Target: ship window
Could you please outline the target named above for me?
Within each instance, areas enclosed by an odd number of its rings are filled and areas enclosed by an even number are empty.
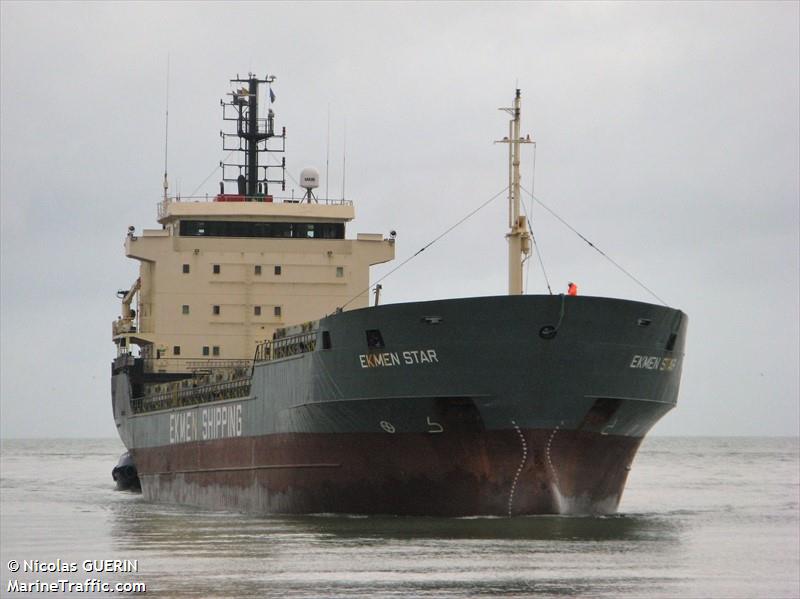
[[[322,231],[322,237],[326,239],[344,239],[344,224],[324,224],[316,226],[321,227]]]
[[[282,266],[280,265],[275,265],[274,270],[274,274],[277,275],[281,275],[282,273]]]
[[[322,336],[322,343],[323,349],[331,349],[332,345],[331,346],[331,341],[330,332],[328,331],[323,331]]]
[[[274,316],[279,317],[281,316],[281,311],[282,313],[281,306],[275,306],[274,309]]]
[[[336,277],[339,278],[343,277],[344,273],[344,268],[340,266],[336,267]]]
[[[216,264],[214,264],[213,267],[213,274],[220,274],[220,265]]]
[[[254,274],[257,275],[261,275],[261,265],[255,265],[254,268]]]
[[[174,346],[173,349],[173,355],[177,355],[176,356],[180,355],[181,351],[181,350],[180,346]]]
[[[215,315],[219,315],[220,313],[220,306],[218,305],[213,305],[212,310],[213,314]]]
[[[187,315],[189,314],[189,305],[182,305],[182,314]]]
[[[366,333],[367,344],[370,349],[381,349],[385,347],[384,340],[383,342],[382,336],[379,330],[367,330]]]
[[[207,356],[210,354],[210,350],[209,346],[203,346],[202,349],[202,354],[203,356]]]
[[[188,274],[190,271],[190,265],[188,264],[183,264],[182,267],[182,271],[184,274]]]
[[[260,316],[261,314],[261,306],[254,306],[254,315],[256,316]]]
[[[303,238],[314,238],[316,229],[319,226],[321,230],[321,225],[303,223],[294,225],[294,237]]]
[[[213,346],[212,350],[212,354],[215,356],[219,356],[220,354],[220,347],[218,346]]]
[[[297,223],[275,222],[270,223],[260,222],[222,221],[202,221],[182,220],[180,223],[179,232],[181,236],[237,237],[276,238],[327,239],[345,239],[345,223]]]

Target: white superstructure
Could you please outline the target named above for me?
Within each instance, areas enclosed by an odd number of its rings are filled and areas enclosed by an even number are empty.
[[[220,194],[213,198],[165,198],[158,206],[159,229],[146,229],[140,234],[130,227],[125,243],[126,256],[140,261],[140,275],[128,291],[119,292],[123,302],[120,316],[113,324],[113,339],[120,353],[127,353],[136,345],[155,371],[175,372],[191,369],[193,360],[252,360],[257,343],[271,338],[278,328],[318,319],[346,305],[349,310],[369,305],[369,266],[394,259],[394,241],[379,234],[358,234],[354,240],[345,238],[345,225],[354,218],[354,207],[350,201],[318,199],[300,201],[268,195],[267,185],[281,181],[266,176],[250,179],[251,165],[258,171],[256,144],[282,135],[272,135],[274,114],[270,108],[267,125],[249,118],[248,107],[256,115],[258,80],[251,76],[251,91],[244,90],[234,93],[230,105],[239,116],[239,136],[246,140],[249,121],[255,142],[242,150],[248,152],[248,163],[224,166],[239,167],[239,177],[223,179],[237,182],[239,194]],[[313,175],[312,169],[304,169],[304,175]]]

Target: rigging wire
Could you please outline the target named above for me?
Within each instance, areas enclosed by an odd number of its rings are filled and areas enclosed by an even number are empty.
[[[664,306],[669,307],[665,301],[638,279],[579,232],[533,194],[522,187],[522,190],[526,193],[537,203],[596,251],[604,257],[613,265],[660,302]]]
[[[549,280],[544,264],[542,255],[534,235],[531,220],[533,206],[529,211],[526,203],[523,198],[522,206],[526,216],[528,227],[536,254],[544,277],[549,294],[553,295],[552,289]],[[535,187],[536,144],[534,141],[533,144],[532,186],[532,191]],[[527,293],[529,278],[529,270],[530,266],[529,257],[526,257],[526,272],[525,293]]]
[[[209,174],[192,192],[188,197],[194,197],[195,193],[220,169],[222,165],[217,165]],[[236,150],[231,150],[227,156],[220,162],[226,161]]]
[[[534,140],[533,145],[532,172],[531,173],[531,187],[532,193],[535,188],[535,176],[536,154],[536,143]],[[535,246],[535,240],[533,234],[533,230],[530,217],[532,213],[533,206],[529,212],[526,204],[523,200],[523,208],[525,212],[528,228]],[[528,259],[530,257],[526,257],[525,292],[527,294],[529,282],[529,277],[530,263]],[[542,264],[541,257],[540,255],[539,258],[540,264]]]
[[[196,192],[222,167],[218,164],[209,174],[195,189],[189,197],[193,197]],[[292,176],[290,172],[284,171],[287,176],[299,187],[299,182]],[[278,159],[270,154],[268,154],[269,159],[273,161],[278,166],[282,164]],[[225,158],[220,162],[224,162],[228,160],[234,152],[239,150],[231,150]]]
[[[526,203],[523,200],[522,204],[526,217],[528,227],[536,254],[542,270],[548,290],[550,295],[553,295],[548,276],[545,269],[544,262],[533,232],[533,228],[528,211]],[[527,293],[529,262],[529,256],[525,258],[526,264],[526,288],[525,293]]]
[[[269,159],[274,162],[274,166],[280,166],[283,164],[279,159],[268,152],[267,154]],[[292,176],[291,172],[284,169],[284,174],[288,176],[298,187],[302,187],[297,180]]]
[[[539,261],[548,290],[549,294],[553,296],[553,293],[546,270],[545,268],[541,251],[533,233],[533,228],[529,219],[528,221],[529,229],[531,232],[532,241],[537,254],[538,261]],[[533,144],[533,154],[532,177],[531,194],[533,194],[535,190],[535,171],[537,151],[537,145],[535,141]],[[531,206],[531,214],[533,210],[533,206]]]
[[[384,280],[442,238],[506,192],[508,185],[480,205],[447,229],[412,255],[405,259],[404,261],[363,290],[358,293],[337,309],[337,311],[341,311],[345,307],[376,285]]]
[[[525,282],[523,294],[527,294],[528,290],[529,281],[530,261],[530,255],[526,255],[523,259],[523,263],[525,264]],[[530,224],[530,220],[527,216],[527,210],[524,210],[526,214],[526,219],[528,222],[529,233],[531,229]],[[533,239],[532,231],[531,233],[531,238]]]
[[[540,250],[535,238],[530,220],[528,218],[528,223],[529,229],[531,233],[531,237],[537,256],[539,262],[543,273],[548,291],[550,295],[553,295],[552,289],[545,268]]]

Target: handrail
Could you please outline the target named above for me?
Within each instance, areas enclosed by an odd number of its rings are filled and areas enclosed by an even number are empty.
[[[278,339],[263,341],[257,345],[253,363],[273,360],[315,351],[317,342],[317,331],[313,331],[285,337]]]
[[[240,196],[237,194],[231,194],[238,198],[243,198],[238,202],[251,203],[303,203],[307,200],[301,197],[281,196]],[[204,202],[214,203],[218,201],[218,195],[211,195],[205,194],[201,196],[170,196],[166,200],[162,199],[157,203],[160,205],[185,202],[195,203]],[[315,198],[312,203],[331,205],[352,205],[354,201],[341,198]],[[267,197],[271,198],[269,200],[265,199]]]
[[[150,373],[158,372],[159,368],[165,368],[167,372],[193,372],[209,370],[230,369],[240,368],[245,369],[249,367],[250,363],[249,359],[228,359],[216,358],[210,359],[188,358],[147,358],[143,360],[144,371]]]
[[[250,377],[231,381],[187,388],[179,388],[153,395],[135,398],[131,399],[131,407],[134,414],[138,414],[184,406],[188,406],[249,396],[251,385]]]
[[[215,203],[216,196],[187,196],[183,197],[179,196],[171,197],[164,200],[160,200],[157,205],[157,212],[159,220],[167,217],[169,205],[173,203],[200,203],[202,202]],[[300,204],[303,200],[298,198],[282,197],[273,196],[271,200],[267,202],[260,196],[242,196],[245,203],[271,203]],[[339,199],[326,199],[316,199],[314,203],[333,206],[350,206],[354,204],[351,200]]]

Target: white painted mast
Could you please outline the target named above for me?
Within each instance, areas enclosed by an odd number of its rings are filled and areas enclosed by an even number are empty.
[[[521,98],[520,89],[516,89],[513,108],[500,108],[513,116],[509,124],[509,136],[496,143],[509,143],[509,185],[508,189],[509,207],[509,232],[506,236],[509,244],[509,295],[519,295],[523,293],[523,264],[531,249],[531,237],[528,230],[526,217],[520,214],[520,144],[533,143],[529,135],[522,139],[520,132],[520,110]]]

